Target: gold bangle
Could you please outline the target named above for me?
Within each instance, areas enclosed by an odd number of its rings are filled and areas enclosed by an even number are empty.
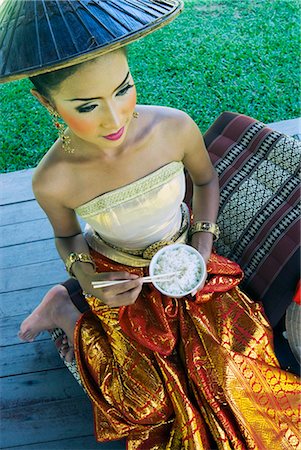
[[[75,262],[80,262],[92,264],[94,271],[96,268],[96,266],[92,258],[89,254],[71,252],[68,256],[65,261],[65,266],[67,271],[71,277],[75,278],[74,274],[72,270],[72,267]]]
[[[196,222],[190,227],[189,232],[189,237],[191,238],[193,234],[197,233],[198,232],[208,232],[212,233],[214,237],[214,241],[217,241],[219,237],[220,231],[218,225],[214,223],[206,221],[199,221],[197,222]]]

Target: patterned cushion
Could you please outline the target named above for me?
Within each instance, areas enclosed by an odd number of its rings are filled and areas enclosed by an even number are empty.
[[[293,296],[300,273],[298,252],[300,239],[299,232],[300,228],[299,189],[298,169],[301,145],[299,141],[270,129],[262,123],[247,116],[226,112],[217,119],[204,136],[206,145],[213,163],[219,175],[221,196],[218,223],[221,229],[221,236],[216,246],[217,252],[239,263],[245,272],[245,278],[241,286],[253,299],[262,301],[268,318],[273,326],[280,320]]]

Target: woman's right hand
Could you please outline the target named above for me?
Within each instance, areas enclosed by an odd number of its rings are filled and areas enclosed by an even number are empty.
[[[133,304],[136,300],[142,288],[143,280],[136,275],[125,272],[109,272],[97,273],[88,271],[90,272],[81,272],[81,274],[77,274],[77,278],[85,294],[89,294],[99,299],[101,303],[111,307],[119,307]],[[92,282],[101,281],[112,281],[115,280],[130,280],[126,282],[103,288],[92,288]]]

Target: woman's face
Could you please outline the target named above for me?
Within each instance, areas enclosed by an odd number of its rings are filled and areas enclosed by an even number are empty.
[[[58,89],[51,94],[57,111],[73,133],[82,139],[101,147],[117,147],[124,141],[136,104],[136,91],[124,52],[119,50],[102,56],[82,65],[75,73],[71,75],[60,84]]]

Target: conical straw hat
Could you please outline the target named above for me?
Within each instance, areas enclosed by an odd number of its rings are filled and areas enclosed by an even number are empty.
[[[51,71],[82,62],[113,50],[139,39],[172,21],[183,8],[183,2],[179,0],[3,0],[0,11],[0,44],[1,70],[0,77],[1,83]]]

